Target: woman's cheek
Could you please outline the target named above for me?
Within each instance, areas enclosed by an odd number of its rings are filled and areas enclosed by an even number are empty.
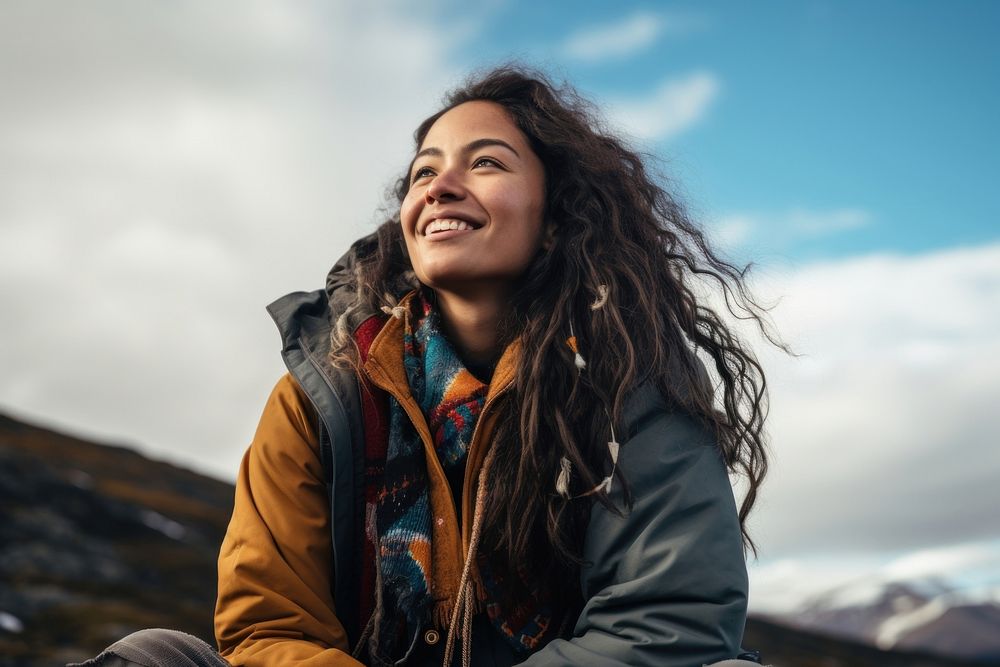
[[[413,202],[408,193],[401,204],[400,213],[400,220],[403,227],[404,233],[408,235],[415,225],[415,214],[413,210]]]

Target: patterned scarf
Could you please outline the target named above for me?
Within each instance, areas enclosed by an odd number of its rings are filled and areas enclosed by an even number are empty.
[[[375,573],[365,568],[362,573],[362,590],[375,590],[375,611],[368,653],[374,665],[391,665],[403,654],[417,631],[427,623],[433,607],[431,506],[423,441],[403,407],[387,393],[387,409],[384,413],[370,394],[365,411],[366,447],[366,497],[374,530],[366,535],[361,556],[364,562],[375,562]],[[411,394],[424,414],[438,458],[453,489],[461,489],[468,449],[489,388],[468,371],[441,330],[440,316],[420,293],[415,296],[403,328],[404,366]],[[525,657],[555,637],[552,606],[529,581],[526,571],[480,553],[475,555],[482,586],[478,595],[494,628],[520,656]],[[364,353],[382,325],[375,321],[364,331]],[[363,619],[371,608],[363,602]]]
[[[389,396],[389,437],[383,476],[375,507],[375,517],[379,582],[375,584],[379,613],[372,638],[372,657],[390,662],[405,648],[428,617],[433,601],[430,588],[432,561],[431,536],[431,511],[424,447],[419,434],[401,405]],[[420,316],[407,319],[404,334],[404,364],[411,393],[425,415],[438,457],[449,480],[462,479],[468,448],[489,388],[467,370],[441,331],[439,316],[424,299],[418,297],[416,307]]]

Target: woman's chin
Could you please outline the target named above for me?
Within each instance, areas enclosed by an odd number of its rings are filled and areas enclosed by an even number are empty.
[[[481,300],[485,303],[493,301],[498,294],[507,294],[514,282],[513,278],[500,277],[467,271],[441,271],[418,274],[418,278],[423,285],[431,289],[436,293],[455,295],[467,300]]]

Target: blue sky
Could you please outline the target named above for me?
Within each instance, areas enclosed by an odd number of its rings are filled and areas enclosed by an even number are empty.
[[[285,292],[322,287],[328,269],[350,243],[385,217],[384,192],[412,156],[412,130],[471,68],[519,57],[568,79],[641,148],[656,156],[676,189],[719,246],[739,261],[756,261],[753,285],[797,357],[782,355],[747,333],[769,374],[772,468],[750,525],[762,554],[752,573],[754,606],[790,610],[812,586],[864,576],[942,576],[1000,594],[1000,486],[1000,446],[1000,198],[997,194],[1000,49],[995,40],[1000,4],[983,2],[566,3],[495,1],[482,4],[241,0],[233,3],[9,0],[0,4],[0,313],[0,410],[104,441],[117,442],[231,481],[271,388],[284,371],[265,305]]]
[[[800,258],[834,257],[869,251],[919,252],[938,247],[982,243],[1000,237],[1000,198],[996,187],[1000,134],[994,125],[1000,113],[1000,50],[995,46],[1000,6],[986,2],[810,2],[750,3],[500,3],[491,14],[488,27],[460,52],[473,63],[490,63],[513,55],[560,70],[587,93],[609,99],[644,96],[667,80],[707,72],[719,88],[695,124],[678,137],[648,142],[653,150],[669,160],[669,171],[679,177],[692,201],[718,218],[740,210],[781,218],[791,211],[858,211],[852,226],[788,238],[750,239],[754,250]],[[601,52],[595,42],[593,58],[570,46],[580,31],[621,35]]]

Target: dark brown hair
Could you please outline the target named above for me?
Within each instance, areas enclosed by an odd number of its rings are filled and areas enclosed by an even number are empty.
[[[754,548],[744,525],[767,469],[763,428],[766,411],[765,377],[757,360],[720,313],[702,297],[704,285],[715,285],[732,317],[753,320],[770,340],[765,315],[746,288],[745,271],[718,257],[663,179],[652,176],[642,156],[604,127],[596,112],[568,86],[556,86],[540,73],[508,65],[474,77],[447,97],[443,109],[425,120],[415,132],[417,150],[434,122],[449,109],[475,99],[500,104],[527,138],[546,169],[546,223],[553,235],[518,282],[500,332],[502,343],[518,338],[523,349],[514,389],[509,392],[494,444],[497,449],[483,521],[481,552],[500,552],[566,605],[579,595],[575,569],[581,562],[582,536],[590,510],[590,500],[566,500],[554,492],[562,455],[573,463],[572,493],[586,491],[602,480],[609,466],[609,419],[624,443],[622,413],[626,397],[643,382],[654,383],[671,409],[683,410],[708,426],[716,435],[720,452],[731,473],[742,477],[746,492],[738,512],[746,546]],[[357,269],[358,301],[377,309],[415,283],[397,215],[377,229],[378,243],[363,250]],[[578,373],[568,341],[571,324],[588,365],[585,373]],[[409,187],[408,173],[397,182],[395,194],[401,203]],[[350,358],[349,332],[342,331],[338,355]],[[604,492],[588,497],[611,506]]]

